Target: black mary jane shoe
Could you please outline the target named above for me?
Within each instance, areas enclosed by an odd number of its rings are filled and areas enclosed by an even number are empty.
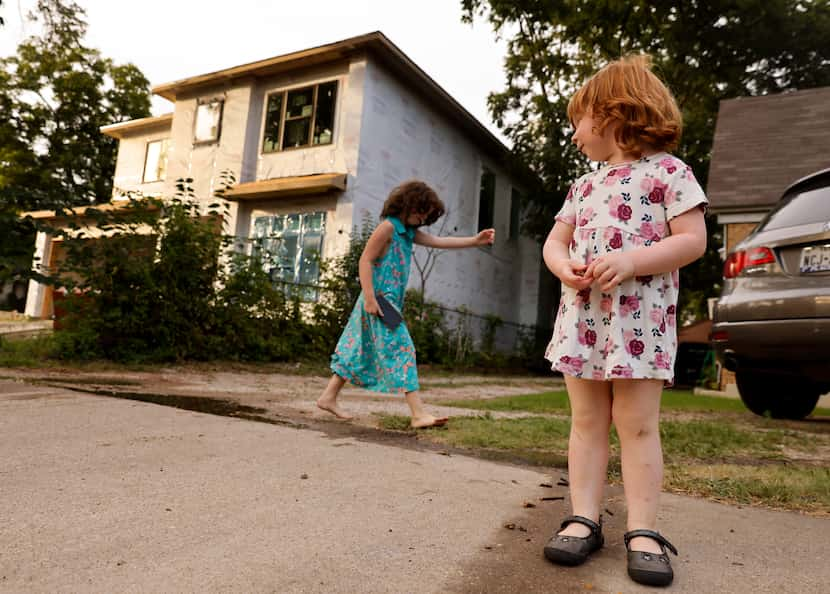
[[[580,537],[556,534],[550,539],[544,549],[544,554],[547,559],[556,564],[571,566],[576,566],[582,564],[588,559],[589,555],[602,547],[604,543],[604,539],[601,529],[601,520],[597,523],[584,516],[568,516],[562,521],[560,532],[572,523],[578,523],[584,525],[590,529],[590,534],[585,537]]]
[[[639,583],[652,586],[667,586],[672,583],[674,575],[666,550],[670,550],[675,555],[679,554],[676,549],[665,537],[655,531],[643,529],[639,529],[624,533],[624,540],[628,552],[628,573],[632,580]],[[630,540],[637,537],[646,537],[651,538],[659,543],[662,550],[661,555],[642,551],[631,551],[630,546]]]

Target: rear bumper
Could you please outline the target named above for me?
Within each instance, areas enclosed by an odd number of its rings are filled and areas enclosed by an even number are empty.
[[[815,380],[830,381],[830,318],[813,319],[729,322],[716,322],[712,328],[712,345],[720,362],[728,369],[733,371],[739,366],[776,370],[780,369],[807,375]]]

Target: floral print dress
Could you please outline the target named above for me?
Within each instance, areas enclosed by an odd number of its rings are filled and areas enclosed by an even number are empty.
[[[378,317],[365,311],[363,293],[360,294],[331,359],[331,370],[340,377],[368,390],[390,393],[411,392],[419,389],[417,373],[415,348],[405,323],[401,323],[393,332]],[[407,227],[396,217],[388,217],[394,228],[392,240],[385,253],[373,265],[373,284],[375,291],[384,295],[390,303],[402,311],[406,287],[409,276],[415,228]]]
[[[645,378],[662,379],[671,384],[677,347],[676,326],[676,308],[679,285],[678,269],[663,274],[640,276],[626,280],[609,292],[600,291],[596,283],[579,291],[563,285],[553,336],[545,355],[554,369],[568,375],[589,379]],[[579,178],[572,186],[556,219],[575,228],[570,246],[570,258],[587,264],[605,253],[623,252],[651,245],[670,235],[669,220],[708,201],[689,167],[679,159],[665,152],[628,163],[604,166]]]

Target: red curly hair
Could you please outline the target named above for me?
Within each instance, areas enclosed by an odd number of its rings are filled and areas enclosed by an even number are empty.
[[[424,182],[417,180],[410,180],[394,188],[385,202],[380,217],[394,216],[406,225],[407,218],[412,214],[429,214],[423,223],[426,227],[432,224],[445,213],[445,206],[434,190]]]
[[[628,55],[606,65],[596,73],[571,97],[567,109],[568,118],[575,127],[581,117],[589,111],[597,124],[596,133],[600,134],[612,122],[620,122],[614,134],[616,142],[623,151],[640,156],[645,148],[661,151],[674,149],[678,144],[682,131],[682,116],[674,96],[662,81],[652,71],[651,58],[648,54]]]

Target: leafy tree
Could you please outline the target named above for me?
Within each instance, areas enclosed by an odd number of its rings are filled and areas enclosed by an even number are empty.
[[[685,131],[677,154],[692,166],[698,178],[705,187],[719,101],[731,97],[779,92],[830,84],[830,4],[825,0],[725,0],[670,2],[615,0],[461,0],[466,22],[483,17],[509,43],[505,64],[506,88],[488,96],[489,108],[497,124],[513,142],[515,154],[536,173],[541,181],[528,195],[532,216],[530,229],[541,235],[558,209],[571,181],[587,169],[585,161],[570,141],[570,124],[565,113],[568,99],[580,84],[602,65],[625,54],[643,51],[652,54],[656,72],[670,85],[684,114]],[[711,254],[684,270],[684,289],[680,305],[686,316],[703,317],[706,297],[716,295],[720,285],[720,263],[715,251],[720,241],[714,220],[709,221]]]
[[[99,131],[100,126],[150,115],[149,82],[133,64],[117,65],[83,43],[86,30],[85,11],[72,0],[39,0],[29,18],[41,25],[40,33],[25,40],[18,47],[15,55],[0,59],[0,224],[4,230],[0,235],[0,283],[29,269],[31,264],[34,228],[32,222],[18,219],[20,211],[61,208],[110,200],[117,144]]]

